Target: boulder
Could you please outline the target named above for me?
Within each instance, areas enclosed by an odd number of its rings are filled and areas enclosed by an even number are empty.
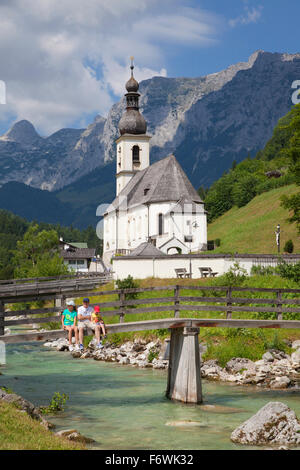
[[[268,362],[273,362],[274,360],[274,358],[272,354],[268,351],[264,354],[263,353],[262,359]]]
[[[297,340],[293,342],[292,345],[292,349],[300,349],[300,340]]]
[[[62,430],[55,433],[56,436],[63,437],[71,441],[78,442],[86,443],[90,443],[95,442],[93,439],[86,437],[80,434],[77,430],[73,429],[69,429],[67,430]]]
[[[292,353],[291,357],[292,363],[293,366],[296,367],[300,367],[300,350],[299,348],[296,352]]]
[[[254,366],[255,368],[254,362],[249,359],[245,358],[233,358],[229,361],[228,361],[225,367],[228,372],[233,373],[237,373],[244,369],[245,370],[254,369]]]
[[[288,387],[290,385],[291,381],[287,376],[283,376],[281,377],[277,377],[272,381],[270,383],[270,388],[275,389],[284,389]]]
[[[300,445],[300,424],[294,412],[286,404],[279,402],[270,402],[262,408],[253,416],[242,424],[231,433],[231,440],[236,443],[258,445],[274,444],[281,445]]]

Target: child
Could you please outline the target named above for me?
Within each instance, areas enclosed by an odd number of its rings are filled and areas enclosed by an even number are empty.
[[[94,311],[91,316],[91,321],[96,324],[99,325],[105,338],[106,338],[106,332],[105,325],[103,319],[100,314],[100,307],[96,305],[94,308]]]
[[[67,308],[62,312],[62,320],[61,318],[62,326],[63,330],[68,330],[69,347],[69,351],[73,351],[72,340],[72,333],[74,332],[75,336],[75,340],[76,344],[75,349],[79,349],[79,340],[77,322],[77,313],[75,303],[72,299],[66,302],[66,304]]]

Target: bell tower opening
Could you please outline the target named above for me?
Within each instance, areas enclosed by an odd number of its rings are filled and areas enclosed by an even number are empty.
[[[134,145],[132,149],[132,159],[133,163],[140,163],[140,149],[138,145]]]

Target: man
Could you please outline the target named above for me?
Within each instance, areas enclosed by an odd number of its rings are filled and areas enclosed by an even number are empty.
[[[78,318],[79,322],[78,322],[80,349],[82,350],[84,349],[83,342],[83,335],[84,329],[91,328],[95,333],[97,344],[97,348],[104,348],[100,339],[100,333],[101,329],[100,325],[92,322],[91,320],[91,316],[94,311],[93,307],[89,306],[89,298],[83,298],[83,305],[78,308]]]

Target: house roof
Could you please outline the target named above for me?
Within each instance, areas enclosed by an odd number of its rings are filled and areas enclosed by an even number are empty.
[[[159,248],[160,249],[164,247],[166,245],[172,242],[174,243],[174,246],[179,245],[183,247],[188,249],[187,245],[186,245],[176,237],[174,236],[162,244]]]
[[[94,257],[95,255],[96,249],[94,248],[78,248],[74,251],[64,250],[62,249],[60,250],[61,254],[64,259],[90,259]]]
[[[149,242],[145,242],[141,244],[130,253],[130,256],[145,256],[143,255],[149,256],[153,256],[164,255],[164,253],[153,245],[153,244]]]
[[[71,242],[69,243],[65,242],[68,244],[73,246],[77,248],[88,248],[88,244],[85,242]]]
[[[127,207],[158,202],[163,202],[172,201],[176,202],[182,199],[191,203],[204,204],[197,192],[194,188],[180,165],[173,154],[136,173],[108,208],[107,213],[121,207],[123,198],[127,198]]]

